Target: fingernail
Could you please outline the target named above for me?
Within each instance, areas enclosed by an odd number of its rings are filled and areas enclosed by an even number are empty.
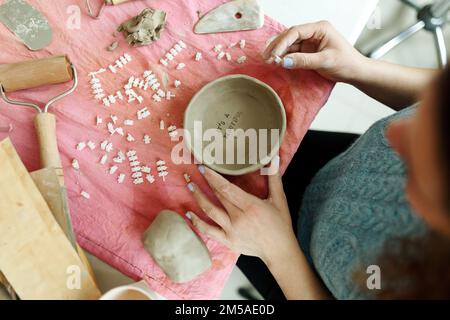
[[[289,69],[293,68],[294,66],[294,61],[293,59],[289,57],[285,57],[283,60],[283,67]]]
[[[187,186],[190,191],[193,192],[195,191],[195,187],[193,183],[189,183]]]
[[[190,211],[185,214],[186,218],[192,221],[192,214]]]
[[[199,173],[200,172],[203,176],[205,173],[205,167],[202,165],[198,166]]]

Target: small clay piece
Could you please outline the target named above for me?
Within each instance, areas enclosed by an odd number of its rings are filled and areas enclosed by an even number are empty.
[[[111,52],[118,48],[119,44],[118,41],[116,41],[112,43],[107,49],[107,50]]]
[[[156,218],[144,234],[143,242],[146,249],[168,277],[175,283],[184,283],[192,280],[210,268],[212,263],[207,247],[205,245],[191,229],[183,218],[175,212],[166,210],[159,213]]]
[[[281,63],[283,60],[281,57],[277,56],[274,57],[274,62],[277,64],[281,64]]]
[[[169,80],[170,80],[169,76],[165,71],[162,75],[162,80],[164,88],[167,88]]]
[[[119,32],[123,32],[126,39],[129,44],[135,46],[142,46],[150,44],[159,39],[161,33],[164,29],[166,22],[166,13],[163,11],[147,8],[142,11],[142,13],[124,23],[117,29]]]

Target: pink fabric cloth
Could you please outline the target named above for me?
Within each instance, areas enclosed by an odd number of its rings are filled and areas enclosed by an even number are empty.
[[[207,35],[196,35],[191,31],[198,18],[197,10],[203,14],[226,0],[181,0],[139,1],[105,9],[100,20],[94,20],[85,15],[84,0],[61,0],[57,1],[29,1],[47,16],[54,31],[54,37],[50,46],[40,52],[29,52],[5,27],[0,24],[0,63],[9,63],[67,53],[78,69],[80,83],[76,92],[58,103],[51,109],[57,116],[59,146],[63,161],[74,227],[80,244],[87,250],[134,279],[145,279],[151,288],[169,299],[211,299],[218,298],[238,256],[215,241],[202,236],[212,255],[213,267],[195,280],[184,284],[172,284],[143,248],[141,237],[158,212],[168,208],[183,214],[187,211],[201,212],[186,187],[182,173],[188,173],[197,184],[211,196],[210,191],[194,165],[176,166],[170,163],[171,142],[167,132],[159,130],[159,119],[182,128],[183,112],[195,92],[208,82],[226,74],[242,73],[258,78],[273,87],[284,102],[288,121],[286,137],[281,149],[282,170],[285,170],[315,116],[328,99],[333,84],[312,72],[288,71],[276,66],[267,66],[260,57],[267,40],[285,28],[268,17],[263,29],[248,32]],[[125,52],[129,53],[134,60],[116,73],[107,72],[99,76],[106,91],[112,93],[122,88],[130,75],[142,77],[143,71],[150,68],[157,73],[168,72],[171,80],[178,79],[184,84],[174,91],[177,95],[175,99],[157,104],[153,103],[150,90],[142,93],[145,100],[142,105],[122,102],[107,108],[93,98],[90,89],[88,73],[106,67]],[[32,109],[10,106],[0,100],[0,126],[12,122],[14,129],[10,136],[19,153],[30,171],[40,168],[38,147],[32,120],[35,114]],[[168,22],[160,40],[151,45],[137,48],[129,48],[120,33],[114,38],[113,33],[119,24],[142,11],[146,6],[167,11]],[[133,185],[129,177],[122,186],[116,183],[117,175],[108,175],[107,170],[112,163],[112,156],[118,150],[136,149],[142,163],[151,165],[155,172],[155,160],[164,159],[170,171],[165,183],[158,178],[154,184]],[[102,153],[99,147],[100,142],[109,138],[105,125],[110,114],[118,115],[120,122],[127,118],[136,119],[136,111],[142,106],[149,106],[151,117],[123,129],[137,137],[137,141],[131,144],[117,134],[110,139],[115,145],[106,167],[98,164]],[[212,47],[216,44],[226,44],[247,39],[245,51],[249,61],[242,65],[216,60]],[[44,102],[71,84],[63,84],[15,93],[11,97],[37,102]],[[161,56],[181,38],[189,47],[176,57],[177,61],[187,63],[184,71],[176,71],[173,64],[167,69],[158,63]],[[245,189],[261,197],[267,194],[266,178],[255,174],[231,179]],[[70,28],[70,5],[79,5],[82,14],[80,30]],[[91,140],[97,143],[97,149],[78,151],[74,148],[78,142]],[[109,53],[105,48],[118,39],[121,48]],[[79,172],[71,169],[72,158],[78,158],[81,168]],[[144,131],[153,138],[149,146],[141,143]],[[97,114],[104,119],[104,124],[97,127],[94,122]],[[130,169],[125,162],[118,171],[129,175]],[[204,57],[201,62],[195,62],[193,57],[198,50]],[[89,192],[91,196],[89,201],[80,196],[81,189]],[[235,60],[241,53],[239,48],[231,50]]]

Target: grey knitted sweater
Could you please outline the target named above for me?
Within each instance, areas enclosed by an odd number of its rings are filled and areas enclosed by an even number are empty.
[[[386,125],[393,120],[410,116],[415,110],[414,106],[376,123],[345,152],[327,164],[315,177],[305,193],[300,215],[298,238],[301,246],[310,262],[332,294],[338,299],[362,299],[372,297],[375,291],[361,290],[354,280],[354,272],[359,269],[365,271],[369,265],[377,265],[377,259],[387,241],[399,237],[423,234],[426,230],[425,224],[413,211],[406,198],[405,189],[405,166],[386,139],[385,134]],[[381,265],[381,285],[383,283]]]

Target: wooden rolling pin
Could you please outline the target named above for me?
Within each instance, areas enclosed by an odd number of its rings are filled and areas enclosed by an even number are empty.
[[[68,57],[63,55],[49,58],[28,61],[19,63],[9,64],[4,64],[0,65],[0,82],[6,92],[11,92],[38,87],[45,85],[50,85],[68,82],[73,79],[72,71]]]

